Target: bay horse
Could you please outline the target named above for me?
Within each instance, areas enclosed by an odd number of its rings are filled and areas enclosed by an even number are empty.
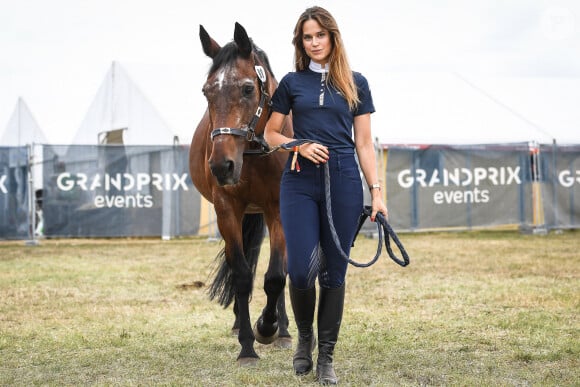
[[[291,347],[284,293],[286,281],[286,247],[279,211],[279,190],[282,171],[287,157],[283,152],[271,152],[262,135],[269,115],[269,101],[278,84],[272,72],[267,55],[253,43],[246,31],[239,23],[235,23],[234,40],[221,47],[200,24],[199,34],[204,54],[213,60],[202,90],[207,100],[207,108],[195,131],[190,148],[189,165],[192,181],[200,193],[215,206],[218,229],[226,245],[218,256],[221,262],[209,291],[211,300],[217,298],[222,306],[227,307],[234,301],[235,321],[233,331],[238,330],[238,339],[241,349],[237,359],[239,365],[254,365],[259,357],[254,348],[255,340],[264,344],[276,343],[285,348]],[[264,281],[264,288],[267,298],[266,304],[253,329],[251,324],[249,306],[260,248],[265,236],[264,222],[267,226],[270,240],[270,258]],[[291,121],[289,119],[282,130],[292,138]]]

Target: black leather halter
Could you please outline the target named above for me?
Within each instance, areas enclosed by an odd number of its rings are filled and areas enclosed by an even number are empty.
[[[270,153],[270,147],[262,136],[257,136],[255,133],[255,128],[261,116],[267,101],[270,97],[267,93],[265,88],[267,77],[266,72],[262,66],[256,64],[255,69],[260,87],[260,99],[259,104],[255,113],[248,125],[243,127],[238,128],[222,127],[213,129],[210,136],[212,141],[217,135],[232,135],[246,138],[247,141],[256,143],[260,145],[260,149],[249,149],[243,152],[246,154],[261,154]]]

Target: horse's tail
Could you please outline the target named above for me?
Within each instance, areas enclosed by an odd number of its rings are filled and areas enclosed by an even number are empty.
[[[242,223],[243,247],[244,254],[246,261],[252,272],[252,284],[255,277],[257,264],[260,252],[261,245],[265,235],[265,225],[263,213],[257,214],[245,214]],[[225,249],[222,249],[216,258],[216,262],[219,261],[219,267],[215,272],[215,277],[209,289],[209,295],[211,300],[217,299],[224,308],[229,306],[233,300],[235,295],[235,287],[233,271],[226,261],[225,256]]]

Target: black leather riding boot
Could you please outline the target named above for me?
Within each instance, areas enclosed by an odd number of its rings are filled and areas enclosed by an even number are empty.
[[[345,293],[345,283],[341,287],[333,289],[323,288],[321,286],[320,293],[318,311],[318,358],[317,363],[316,376],[320,384],[338,384],[338,380],[333,367],[333,354],[335,345],[337,341],[342,319]]]
[[[316,300],[316,290],[314,286],[308,289],[297,289],[290,282],[289,287],[289,292],[292,306],[299,335],[299,339],[293,359],[293,365],[296,375],[306,375],[313,369],[312,353],[316,343],[315,337],[313,333],[313,323]]]

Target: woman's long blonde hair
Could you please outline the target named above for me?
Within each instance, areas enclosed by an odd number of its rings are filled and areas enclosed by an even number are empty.
[[[295,48],[294,60],[296,71],[302,71],[309,67],[310,59],[307,55],[303,45],[303,24],[309,20],[314,20],[319,23],[321,27],[329,32],[332,46],[329,61],[329,70],[327,82],[337,89],[345,98],[351,110],[354,110],[360,101],[358,95],[356,84],[355,84],[339,29],[335,19],[327,10],[321,7],[315,6],[306,9],[299,18],[294,29],[294,34],[292,42]]]

